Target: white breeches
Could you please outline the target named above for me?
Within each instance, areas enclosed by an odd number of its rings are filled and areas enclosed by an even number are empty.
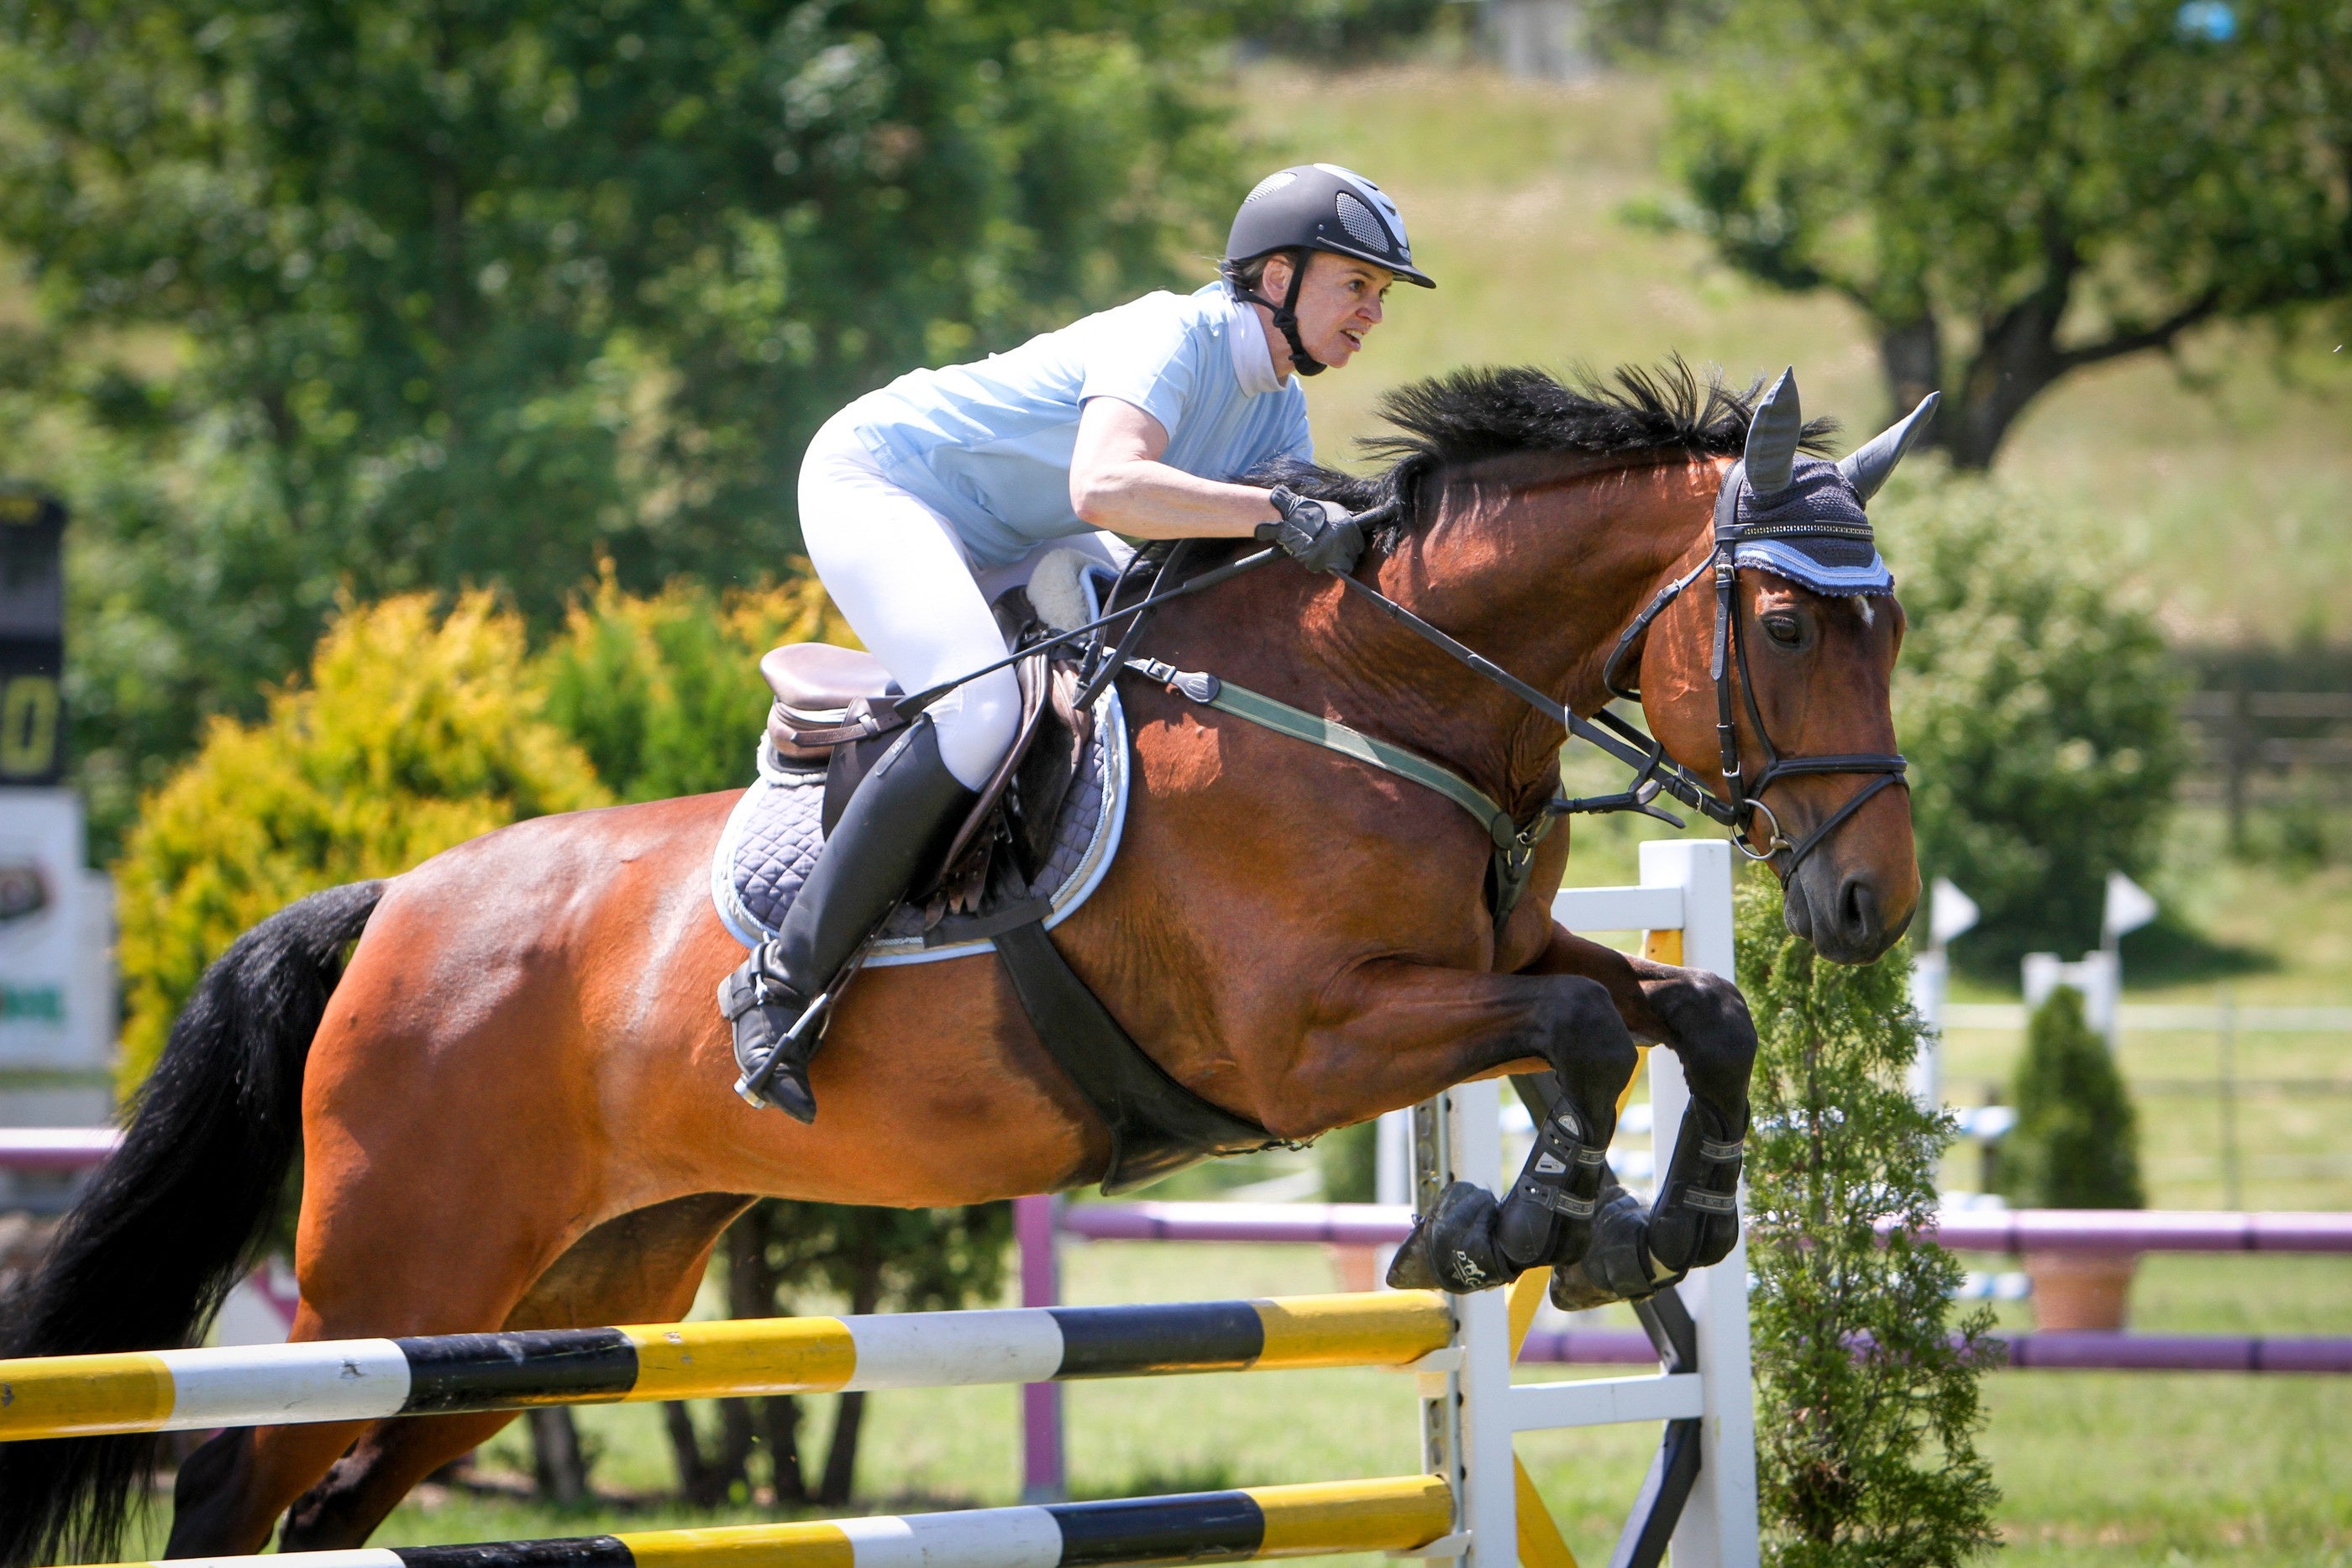
[[[1008,652],[990,606],[995,597],[1026,582],[1038,561],[1053,549],[1076,549],[1118,568],[1130,551],[1115,535],[1083,533],[1047,542],[1005,568],[977,569],[971,564],[949,522],[893,481],[845,423],[836,417],[814,438],[799,474],[798,498],[803,536],[812,564],[853,631],[908,692],[919,691],[1001,659]],[[1009,667],[974,679],[931,704],[942,759],[959,781],[975,791],[983,786],[1015,739],[1021,710],[1017,680]]]

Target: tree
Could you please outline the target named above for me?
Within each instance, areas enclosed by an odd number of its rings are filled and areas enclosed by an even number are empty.
[[[1760,1499],[1769,1562],[1780,1568],[1948,1568],[1999,1544],[1990,1516],[1999,1493],[1974,1438],[1984,1424],[1977,1379],[1998,1355],[1988,1307],[1947,1322],[1962,1271],[1956,1258],[1917,1234],[1935,1218],[1937,1162],[1955,1132],[1949,1117],[1923,1108],[1904,1087],[1920,1028],[1906,1001],[1907,950],[1902,947],[1866,967],[1828,965],[1783,928],[1777,888],[1759,874],[1745,879],[1738,895],[1738,977],[1759,1028],[1748,1194]]]
[[[2267,317],[2352,295],[2352,34],[2339,0],[2180,5],[2174,0],[1925,0],[1900,5],[1851,5],[1830,0],[1762,0],[1735,10],[1721,66],[1678,105],[1671,159],[1687,201],[1679,217],[1711,237],[1724,261],[1770,286],[1843,293],[1870,318],[1893,402],[1904,411],[1937,387],[1948,398],[1931,439],[1965,469],[1988,468],[2017,417],[2053,383],[2092,364],[2172,345],[2200,322]]]
[[[2007,970],[2028,950],[2080,948],[2097,939],[2105,878],[2111,870],[2145,876],[2155,862],[2186,754],[2176,706],[2181,681],[2152,612],[2115,581],[2107,564],[2069,554],[2068,531],[2034,499],[1987,480],[1893,491],[1876,508],[1909,624],[1895,681],[1897,731],[1908,760],[1914,822],[1925,874],[1948,876],[1979,901],[1985,917],[1954,956],[1979,970]]]
[[[12,342],[0,452],[77,503],[73,691],[103,837],[215,711],[254,712],[253,693],[299,666],[337,595],[494,584],[541,628],[603,556],[640,592],[682,571],[737,582],[773,570],[795,544],[792,476],[810,432],[844,402],[914,365],[978,355],[1177,274],[1171,258],[1210,239],[1194,220],[1231,200],[1225,141],[1196,75],[1212,25],[1179,1],[616,0],[604,5],[107,0],[67,6],[8,0],[0,17],[0,241],[28,267],[40,319]]]

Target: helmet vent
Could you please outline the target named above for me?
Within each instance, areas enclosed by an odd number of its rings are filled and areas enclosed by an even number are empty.
[[[1255,185],[1244,199],[1242,204],[1245,206],[1293,183],[1297,176],[1294,170],[1283,170],[1270,175]]]
[[[1392,248],[1386,231],[1368,206],[1349,193],[1341,192],[1336,197],[1338,216],[1342,226],[1358,244],[1378,254],[1388,255]]]

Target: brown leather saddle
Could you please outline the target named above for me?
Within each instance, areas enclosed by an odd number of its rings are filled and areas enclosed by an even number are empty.
[[[1110,1133],[1110,1156],[1100,1179],[1106,1194],[1126,1192],[1204,1158],[1278,1146],[1282,1139],[1191,1092],[1144,1053],[1063,957],[1043,926],[1049,901],[1029,891],[1052,848],[1056,818],[1093,737],[1093,712],[1077,705],[1081,681],[1076,660],[1042,649],[1017,664],[1023,712],[1015,744],[960,828],[932,884],[908,894],[924,908],[927,938],[990,939],[1044,1045],[1104,1120]],[[773,697],[766,740],[784,767],[826,769],[822,822],[829,831],[856,786],[912,718],[896,706],[902,691],[873,655],[828,644],[803,643],[775,648],[760,662]],[[1047,633],[1020,590],[1000,600],[996,612],[1016,646]]]

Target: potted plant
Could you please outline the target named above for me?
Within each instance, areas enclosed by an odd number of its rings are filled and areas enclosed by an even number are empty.
[[[2037,1009],[2029,1022],[2025,1050],[2017,1070],[2013,1095],[2019,1119],[2001,1146],[1999,1186],[2013,1206],[2025,1207],[2116,1209],[2145,1207],[2134,1110],[2107,1045],[2087,1024],[2081,993],[2063,986]],[[2028,1252],[2023,1264],[2032,1281],[2037,1322],[2044,1330],[2120,1329],[2125,1323],[2136,1253]]]

